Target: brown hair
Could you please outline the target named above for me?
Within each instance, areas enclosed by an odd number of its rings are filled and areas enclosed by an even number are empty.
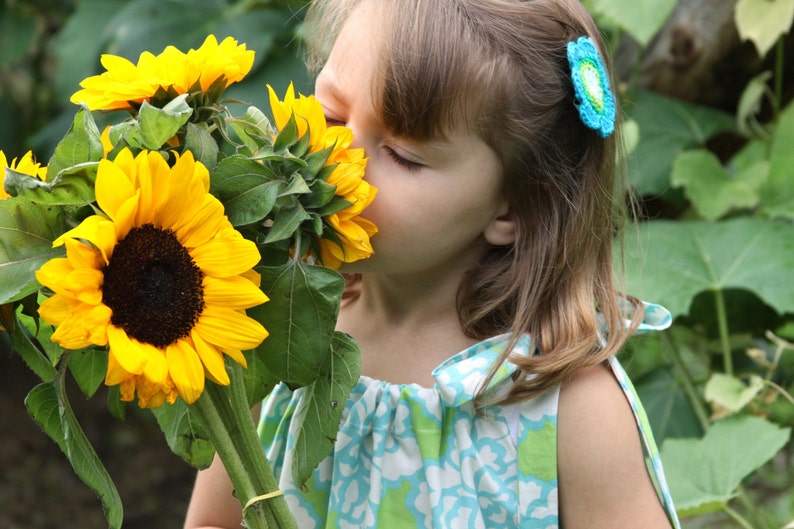
[[[598,363],[617,353],[630,332],[638,325],[642,315],[634,299],[627,300],[634,308],[631,328],[625,326],[625,302],[616,291],[612,262],[613,240],[624,220],[623,193],[616,176],[616,158],[619,132],[605,139],[583,124],[576,109],[566,50],[567,43],[587,34],[606,57],[602,40],[592,18],[578,0],[376,0],[387,45],[381,47],[379,83],[373,94],[384,123],[396,134],[420,140],[438,137],[459,128],[476,132],[500,157],[504,170],[504,190],[517,223],[517,240],[511,247],[493,247],[479,265],[468,271],[458,291],[458,311],[464,333],[479,340],[510,331],[513,337],[500,358],[506,360],[520,334],[528,332],[539,355],[509,359],[519,367],[516,383],[503,401],[514,401],[537,395],[567,379],[577,368]],[[307,18],[316,64],[324,59],[342,22],[358,0],[315,0]]]

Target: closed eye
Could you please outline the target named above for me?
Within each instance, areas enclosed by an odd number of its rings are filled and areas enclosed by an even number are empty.
[[[330,127],[337,126],[341,126],[343,127],[347,125],[344,121],[326,116],[326,118],[325,116],[326,125]]]
[[[423,167],[423,165],[417,162],[412,161],[405,158],[389,147],[384,147],[385,150],[389,157],[396,163],[409,171],[413,172],[417,171]]]

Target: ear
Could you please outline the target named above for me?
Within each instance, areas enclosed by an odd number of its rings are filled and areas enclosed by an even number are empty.
[[[509,246],[515,243],[516,235],[516,219],[514,213],[507,200],[503,199],[496,213],[495,217],[482,233],[488,243],[494,246]]]

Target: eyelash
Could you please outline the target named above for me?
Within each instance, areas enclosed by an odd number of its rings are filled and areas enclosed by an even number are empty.
[[[409,160],[401,156],[395,151],[388,147],[383,147],[388,155],[395,163],[411,172],[417,171],[423,167],[422,164]]]

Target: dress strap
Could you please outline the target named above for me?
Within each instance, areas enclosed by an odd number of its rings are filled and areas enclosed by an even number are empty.
[[[640,400],[631,381],[617,359],[613,356],[609,361],[610,366],[628,399],[632,409],[645,450],[646,456],[650,461],[653,471],[651,476],[661,501],[674,528],[680,529],[680,523],[678,519],[672,497],[663,471],[661,457],[653,436],[648,417],[643,407],[639,404]]]

